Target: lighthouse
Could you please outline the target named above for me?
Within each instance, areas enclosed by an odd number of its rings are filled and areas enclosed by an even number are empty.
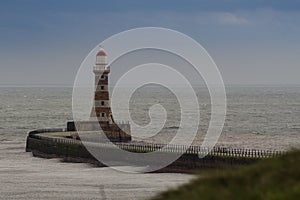
[[[94,99],[94,103],[93,108],[91,114],[91,118],[96,118],[100,122],[106,122],[110,124],[114,123],[113,117],[111,111],[110,103],[109,99],[108,82],[109,75],[110,71],[110,67],[108,65],[106,52],[102,49],[97,53],[96,57],[96,61],[95,64],[93,68],[93,72],[95,75],[95,86]]]
[[[77,122],[76,125],[81,127],[81,129],[88,130],[95,130],[98,124],[99,124],[102,130],[108,139],[113,142],[126,142],[131,141],[131,131],[129,122],[122,122],[117,123],[114,119],[111,111],[109,95],[108,84],[110,70],[110,66],[108,66],[108,60],[107,55],[104,49],[100,49],[96,55],[95,65],[93,66],[94,80],[95,80],[93,105],[90,116],[90,122]]]

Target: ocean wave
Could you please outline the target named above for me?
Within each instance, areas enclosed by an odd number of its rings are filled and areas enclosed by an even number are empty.
[[[165,127],[165,129],[179,129],[181,127],[177,126],[168,126],[170,127]]]

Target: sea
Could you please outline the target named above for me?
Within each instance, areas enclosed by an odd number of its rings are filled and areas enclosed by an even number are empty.
[[[67,121],[73,119],[72,110],[72,87],[46,87],[0,87],[0,199],[58,199],[148,199],[167,189],[175,188],[194,179],[193,175],[183,174],[161,173],[136,174],[120,172],[109,168],[99,168],[83,163],[64,163],[56,159],[45,159],[33,157],[30,152],[25,152],[25,144],[28,131],[41,128],[54,128],[65,127]],[[227,113],[222,133],[216,145],[231,148],[241,148],[285,151],[300,147],[300,86],[227,86],[226,90],[227,98]],[[135,92],[130,102],[131,119],[141,126],[147,125],[151,119],[149,112],[152,104],[159,104],[166,108],[167,121],[158,135],[154,136],[150,133],[139,137],[139,133],[133,133],[133,139],[154,142],[167,143],[180,126],[180,107],[175,95],[163,88],[148,87]],[[201,116],[197,135],[194,139],[193,145],[200,145],[208,127],[211,109],[209,94],[205,88],[200,87],[195,89],[199,101]],[[190,137],[188,132],[185,137]]]

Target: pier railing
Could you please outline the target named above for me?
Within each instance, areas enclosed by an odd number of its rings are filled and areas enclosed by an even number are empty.
[[[105,143],[83,142],[79,140],[69,138],[53,137],[45,136],[41,133],[54,132],[63,132],[65,129],[40,129],[33,131],[29,132],[28,137],[49,142],[63,144],[67,144],[84,145],[91,145],[105,148],[111,147],[115,145],[124,150],[134,152],[152,152],[156,151],[169,153],[188,154],[196,154],[200,156],[205,155],[209,156],[236,157],[259,158],[270,158],[279,156],[284,154],[284,151],[270,150],[243,149],[222,147],[220,146],[216,146],[212,148],[197,146],[192,146],[163,144],[159,144],[140,142],[117,143],[113,143],[107,142]]]

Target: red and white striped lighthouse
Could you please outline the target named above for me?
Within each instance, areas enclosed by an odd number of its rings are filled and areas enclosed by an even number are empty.
[[[95,75],[95,85],[94,104],[93,109],[91,113],[91,118],[95,118],[96,117],[99,122],[103,122],[114,123],[113,117],[112,116],[109,98],[108,83],[108,75],[110,72],[110,68],[107,61],[107,56],[104,50],[102,49],[97,53],[96,58],[96,62],[94,66],[93,71]]]

